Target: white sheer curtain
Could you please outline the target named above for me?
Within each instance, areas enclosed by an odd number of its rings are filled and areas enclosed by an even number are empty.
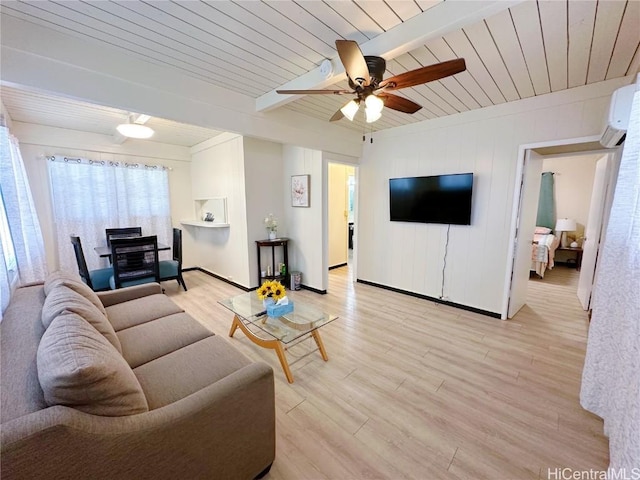
[[[628,475],[640,466],[640,92],[635,92],[612,208],[598,267],[589,336],[581,389],[581,403],[584,408],[603,418],[605,433],[609,436],[610,468],[614,470],[625,468]]]
[[[55,156],[48,159],[53,202],[54,220],[60,268],[77,272],[77,266],[69,236],[76,233],[81,239],[86,260],[89,270],[105,266],[106,260],[99,258],[93,251],[94,246],[106,245],[105,228],[142,227],[143,235],[157,235],[158,242],[171,245],[171,228],[168,174],[165,167],[107,161],[101,161]]]
[[[12,289],[17,283],[18,276],[17,273],[17,264],[9,227],[3,200],[1,194],[1,184],[0,186],[0,265],[0,320],[2,319],[4,311],[8,305],[10,298]]]
[[[2,204],[0,210],[0,232],[2,236],[0,256],[0,303],[2,312],[6,308],[12,288],[18,284],[25,284],[44,280],[47,272],[44,245],[40,226],[34,205],[17,139],[10,134],[6,126],[0,125],[0,189]]]

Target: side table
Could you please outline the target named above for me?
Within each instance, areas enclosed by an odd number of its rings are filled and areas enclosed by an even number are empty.
[[[258,276],[258,286],[260,286],[264,279],[271,280],[279,280],[285,287],[289,288],[287,280],[287,275],[281,275],[279,271],[276,271],[275,254],[275,247],[283,247],[283,261],[287,272],[289,271],[288,254],[288,238],[277,238],[273,240],[256,240],[257,250]],[[271,257],[272,275],[266,275],[263,277],[261,273],[261,247],[271,247]]]
[[[583,249],[580,247],[559,247],[555,250],[558,251],[575,252],[575,260],[576,270],[580,271],[583,254]]]

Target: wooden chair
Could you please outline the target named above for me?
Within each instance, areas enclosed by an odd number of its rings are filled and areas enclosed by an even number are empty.
[[[123,238],[138,237],[142,236],[142,227],[127,227],[125,228],[109,228],[105,229],[107,244],[109,247],[111,244],[111,240],[115,238]]]
[[[115,238],[111,240],[111,254],[113,266],[113,275],[110,280],[110,288],[115,289],[141,284],[160,281],[157,242],[157,236],[147,236],[144,237]]]
[[[89,271],[86,263],[80,238],[75,235],[70,235],[71,242],[73,246],[78,268],[79,274],[83,281],[94,291],[102,291],[110,289],[110,279],[113,275],[113,271],[112,267],[97,269]]]
[[[160,276],[160,281],[173,280],[177,280],[178,284],[182,286],[184,291],[188,291],[182,275],[182,230],[174,227],[173,232],[173,260],[164,260],[159,262]]]

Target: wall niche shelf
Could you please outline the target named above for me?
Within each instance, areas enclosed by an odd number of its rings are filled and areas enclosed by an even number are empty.
[[[209,222],[193,220],[181,220],[180,223],[184,225],[200,227],[207,228],[227,228],[231,225],[228,223]]]
[[[180,224],[206,228],[226,228],[230,227],[227,218],[227,197],[211,197],[213,198],[197,199],[194,200],[194,211],[195,217],[191,219],[180,220]],[[208,212],[209,213],[213,214],[213,221],[203,221]]]

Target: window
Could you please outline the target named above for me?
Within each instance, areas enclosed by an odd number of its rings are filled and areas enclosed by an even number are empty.
[[[7,306],[11,292],[19,283],[27,283],[45,280],[46,264],[42,236],[18,142],[9,132],[6,126],[2,125],[2,119],[0,115],[0,273],[0,320],[4,310]]]
[[[17,284],[17,264],[14,247],[11,238],[4,202],[0,194],[0,245],[1,249],[0,256],[0,321],[2,318],[2,313],[8,305],[12,288]]]
[[[92,252],[94,247],[105,245],[105,228],[128,227],[142,227],[143,235],[156,235],[160,243],[170,244],[171,236],[170,201],[167,168],[156,166],[149,166],[132,163],[112,162],[55,156],[48,159],[54,218],[60,269],[77,270],[77,265],[69,237],[73,233],[81,238],[86,262],[90,269],[103,267],[105,262]]]
[[[17,264],[14,246],[12,240],[3,199],[0,194],[0,234],[2,246],[2,252],[6,270],[14,275],[17,273]],[[10,281],[14,279],[11,276]]]

